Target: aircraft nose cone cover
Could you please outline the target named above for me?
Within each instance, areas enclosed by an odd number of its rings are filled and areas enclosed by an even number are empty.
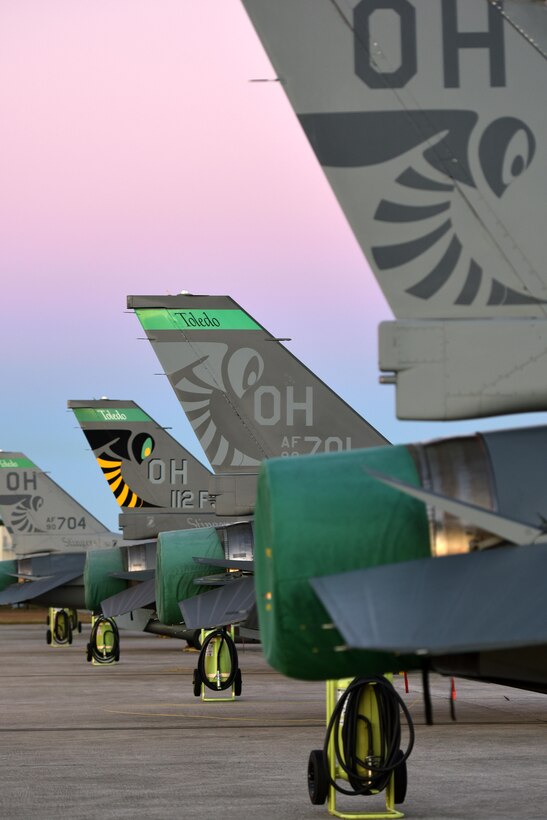
[[[359,659],[363,673],[395,671],[413,666],[413,661],[378,652],[337,650],[344,642],[337,630],[324,628],[331,620],[309,583],[309,578],[425,557],[431,555],[428,523],[425,505],[376,481],[366,474],[366,469],[381,471],[417,486],[420,482],[412,457],[404,445],[371,449],[293,459],[279,458],[264,462],[259,479],[255,521],[255,579],[261,636],[267,661],[284,674],[303,679],[323,679],[353,676]]]

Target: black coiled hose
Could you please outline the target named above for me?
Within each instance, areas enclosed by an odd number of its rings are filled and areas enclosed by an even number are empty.
[[[231,636],[225,628],[218,628],[207,635],[202,644],[198,660],[198,672],[202,682],[208,688],[215,691],[222,691],[231,687],[234,682],[239,668],[238,663],[238,655],[235,643]],[[207,650],[209,643],[220,637],[220,643],[217,654],[217,672],[219,673],[215,681],[209,680],[205,667],[205,662]],[[221,655],[224,645],[227,647],[230,658],[230,673],[225,680],[221,680],[220,675],[220,663]]]
[[[323,750],[324,768],[331,786],[345,795],[377,793],[385,789],[394,770],[408,759],[413,747],[415,734],[412,720],[408,708],[391,683],[384,677],[362,676],[354,679],[341,695],[331,716],[327,729]],[[360,701],[365,688],[373,684],[378,709],[381,755],[374,755],[372,740],[372,726],[369,720],[359,712]],[[343,788],[331,778],[328,763],[328,750],[334,732],[333,743],[338,765],[347,775],[351,789]],[[364,722],[368,738],[368,754],[365,760],[358,758],[357,743]],[[400,709],[403,713],[408,727],[409,738],[406,751],[402,753],[400,749],[401,737]],[[367,774],[359,774],[359,769],[367,769]]]
[[[96,663],[103,664],[107,664],[119,660],[120,652],[120,646],[119,631],[116,623],[114,619],[100,615],[94,621],[92,628],[89,642],[87,646],[87,657],[88,661],[95,660]],[[103,629],[103,645],[106,647],[104,639],[105,635],[105,631],[110,631],[113,636],[111,648],[99,649],[97,645],[97,641],[99,629]]]

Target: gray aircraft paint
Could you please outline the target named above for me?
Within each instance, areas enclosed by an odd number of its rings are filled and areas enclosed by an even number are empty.
[[[541,4],[468,0],[279,0],[243,0],[290,100],[396,317],[472,318],[493,316],[544,317],[547,290],[542,222],[547,159],[544,77],[547,16]]]
[[[124,514],[122,520],[126,523],[131,517],[142,520],[146,538],[155,528],[153,522],[164,520],[167,513],[171,529],[205,526],[218,523],[208,497],[208,486],[211,472],[195,458],[163,428],[159,425],[133,401],[100,399],[102,400],[70,400],[67,405],[73,411],[91,447],[100,468]]]
[[[111,532],[28,458],[23,453],[3,451],[0,455],[0,513],[8,530],[12,536],[14,556],[47,552],[71,552],[86,551],[92,548],[112,547],[123,543],[121,537]]]
[[[444,420],[547,410],[547,279],[543,211],[547,164],[545,86],[547,47],[547,16],[543,3],[530,0],[282,0],[242,0],[291,103],[397,320],[379,325],[379,364],[383,383],[396,385],[396,410],[398,418]]]
[[[368,447],[387,443],[382,436],[228,296],[179,296],[129,296],[128,306],[135,309],[160,362],[215,472],[256,472],[262,460],[274,456],[288,456]]]

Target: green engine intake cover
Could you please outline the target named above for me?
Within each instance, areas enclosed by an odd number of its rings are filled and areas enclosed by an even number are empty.
[[[193,561],[193,557],[224,558],[224,550],[216,529],[212,527],[206,528],[159,533],[156,557],[156,603],[158,618],[163,624],[176,624],[182,622],[182,615],[178,603],[211,588],[194,584],[196,578],[218,573],[218,568],[198,564]]]
[[[85,602],[86,608],[94,612],[100,611],[101,601],[126,589],[129,583],[125,580],[111,577],[109,573],[125,571],[122,551],[119,547],[110,549],[92,550],[87,553],[84,570]]]
[[[17,578],[12,574],[8,574],[17,572],[17,562],[14,560],[5,560],[0,562],[0,592],[7,588],[9,586],[17,582]]]
[[[419,478],[411,455],[404,446],[389,446],[334,454],[271,459],[263,463],[259,479],[255,519],[255,579],[261,637],[266,658],[271,665],[288,676],[304,679],[336,679],[360,674],[394,672],[415,667],[417,661],[384,653],[359,650],[340,651],[343,641],[337,629],[324,627],[332,621],[309,584],[309,579],[356,569],[421,558],[430,555],[429,528],[424,504],[374,479],[365,472],[370,469],[418,486]]]

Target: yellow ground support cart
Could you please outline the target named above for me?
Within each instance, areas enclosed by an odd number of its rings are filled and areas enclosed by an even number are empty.
[[[73,638],[72,618],[71,616],[72,610],[61,608],[50,607],[48,611],[47,622],[48,628],[46,634],[46,640],[48,644],[54,646],[71,645]]]
[[[118,662],[120,657],[120,644],[118,628],[114,619],[106,617],[102,615],[93,615],[90,639],[87,645],[87,661],[92,663],[92,665],[110,665]]]
[[[194,671],[193,679],[194,695],[204,701],[232,701],[242,693],[242,678],[238,663],[238,655],[234,638],[235,633],[233,625],[212,630],[201,630],[201,646],[198,665]],[[216,693],[214,696],[207,696],[207,690]],[[219,693],[230,691],[228,697]]]
[[[326,705],[327,731],[323,749],[311,751],[308,765],[308,791],[313,804],[327,804],[329,814],[341,818],[361,818],[365,820],[376,818],[401,818],[405,816],[394,807],[405,801],[407,782],[406,762],[414,743],[414,732],[411,718],[406,706],[387,677],[362,677],[328,681],[326,687]],[[377,795],[385,791],[385,811],[357,812],[340,811],[337,807],[337,794],[367,796]],[[406,751],[401,750],[401,710],[406,718],[409,737]]]

